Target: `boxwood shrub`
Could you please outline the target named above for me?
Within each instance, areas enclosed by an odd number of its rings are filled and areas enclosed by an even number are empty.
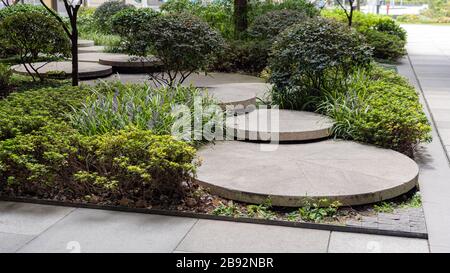
[[[97,8],[93,14],[94,19],[99,31],[105,33],[110,34],[111,30],[111,20],[114,15],[119,12],[125,9],[132,9],[136,8],[131,4],[127,4],[123,1],[117,0],[110,0],[112,1],[107,1],[102,4]]]

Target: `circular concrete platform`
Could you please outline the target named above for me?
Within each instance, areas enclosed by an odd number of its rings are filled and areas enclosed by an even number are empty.
[[[243,109],[249,106],[256,106],[256,97],[264,92],[269,89],[270,85],[263,83],[230,83],[228,84],[223,84],[211,85],[207,87],[203,87],[206,93],[219,101],[220,106],[225,109],[227,105],[238,107],[241,109]]]
[[[227,130],[234,130],[235,134],[240,140],[263,141],[299,141],[314,140],[329,137],[331,133],[331,129],[333,125],[333,121],[327,117],[316,113],[301,111],[297,111],[278,109],[258,109],[246,114],[229,117],[226,121],[226,126]]]
[[[79,48],[82,47],[90,47],[95,45],[94,41],[90,40],[85,40],[79,39],[77,44]]]
[[[417,183],[419,170],[417,164],[409,158],[395,151],[349,141],[328,140],[314,143],[277,145],[273,144],[263,144],[235,141],[222,141],[201,148],[198,153],[202,163],[197,172],[198,182],[210,188],[211,192],[226,198],[251,203],[262,203],[270,196],[273,205],[296,207],[304,205],[305,200],[315,200],[325,198],[329,201],[339,201],[343,205],[358,205],[376,202],[396,197],[412,189]]]
[[[79,53],[103,53],[105,49],[105,47],[103,46],[91,46],[87,47],[80,47],[78,50]]]
[[[115,71],[125,73],[141,73],[146,72],[157,71],[161,70],[161,64],[158,58],[152,56],[143,58],[139,57],[130,56],[122,54],[105,54],[99,58],[99,63],[105,65],[112,66]]]
[[[33,67],[39,67],[38,72],[45,77],[54,78],[59,78],[63,77],[70,78],[72,71],[72,63],[68,61],[62,62],[52,62],[47,64],[43,63],[32,63]],[[98,64],[99,63],[79,62],[79,79],[88,79],[104,77],[109,76],[112,72],[112,67]],[[24,65],[17,65],[12,67],[12,70],[16,73],[26,75],[28,75]],[[57,72],[50,76],[50,72]],[[59,74],[59,72],[63,72],[63,74]]]

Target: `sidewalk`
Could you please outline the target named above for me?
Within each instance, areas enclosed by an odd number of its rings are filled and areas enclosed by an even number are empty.
[[[110,211],[8,202],[0,202],[0,252],[166,252],[322,252],[428,252],[428,240],[372,235],[347,233],[274,226],[175,217]]]
[[[407,47],[410,63],[407,59],[398,67],[399,73],[407,76],[417,89],[423,91],[423,104],[428,106],[429,114],[432,118],[434,124],[433,137],[433,142],[424,146],[421,158],[416,158],[421,168],[419,179],[423,205],[429,237],[430,252],[450,252],[450,166],[448,161],[450,144],[450,26],[424,25],[402,25],[408,31],[408,43]]]

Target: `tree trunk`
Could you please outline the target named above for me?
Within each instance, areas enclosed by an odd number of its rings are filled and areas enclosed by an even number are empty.
[[[78,58],[78,37],[77,22],[77,18],[76,13],[71,19],[70,17],[72,32],[71,39],[72,67],[72,86],[78,86],[79,80]]]
[[[248,11],[248,0],[234,0],[234,15],[235,31],[235,35],[238,36],[247,29],[248,25],[247,13]]]

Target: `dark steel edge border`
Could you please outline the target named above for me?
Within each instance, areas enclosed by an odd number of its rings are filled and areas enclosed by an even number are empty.
[[[215,220],[244,223],[261,224],[268,225],[311,229],[333,231],[356,233],[402,237],[411,238],[428,239],[428,234],[426,233],[409,232],[401,231],[376,229],[359,227],[332,225],[333,224],[324,224],[300,222],[293,222],[278,220],[272,220],[249,218],[236,218],[224,216],[219,216],[201,213],[186,212],[180,211],[156,209],[134,208],[119,206],[102,205],[78,203],[66,202],[50,200],[18,197],[9,197],[0,195],[0,201],[4,201],[28,203],[80,208],[105,210],[136,213],[150,214],[171,216]]]

